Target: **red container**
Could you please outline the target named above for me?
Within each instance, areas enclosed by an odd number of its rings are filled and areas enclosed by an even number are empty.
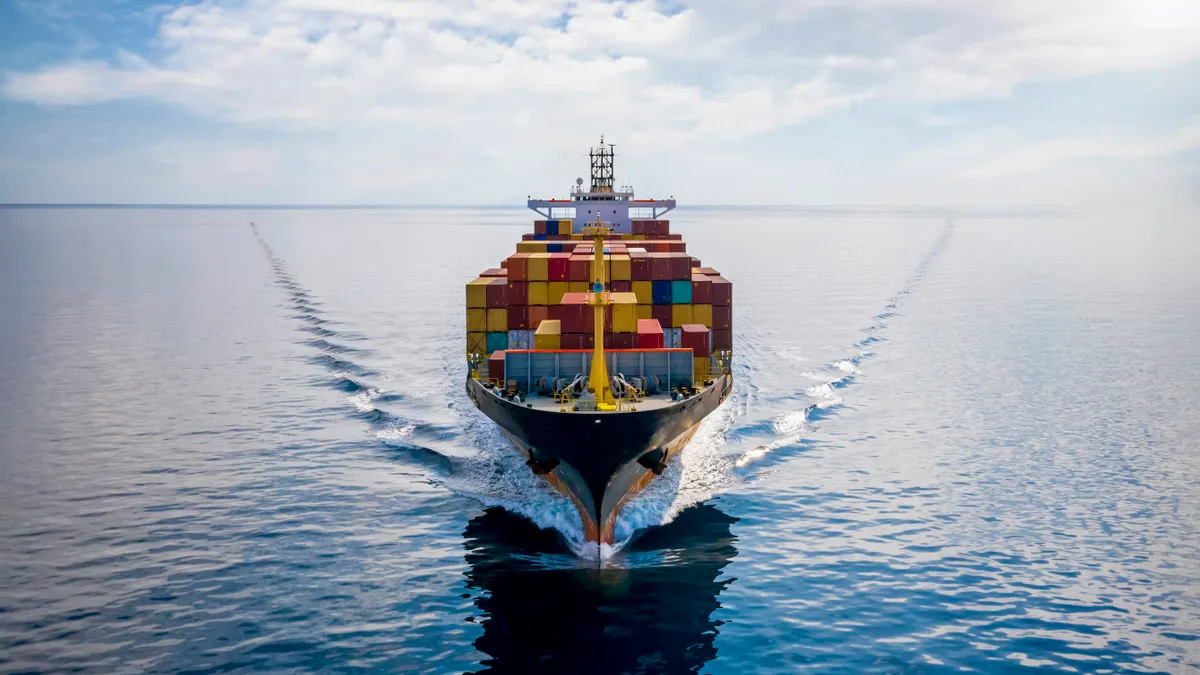
[[[700,259],[694,257],[690,257],[690,266],[694,272],[698,268],[702,267],[702,263],[701,263]]]
[[[652,276],[652,280],[668,280],[672,278],[671,260],[668,254],[660,253],[654,253],[650,255],[650,263]]]
[[[568,281],[590,281],[590,274],[591,258],[586,256],[574,255],[569,260]]]
[[[661,236],[668,240],[673,241],[682,241],[682,233],[663,233]]]
[[[632,292],[632,281],[613,280],[610,285],[612,293]]]
[[[732,330],[714,330],[712,333],[712,348],[716,350],[732,350]]]
[[[486,308],[504,308],[506,304],[507,279],[498,277],[491,280],[486,287],[485,292]]]
[[[541,322],[549,318],[549,308],[546,306],[528,306],[528,330],[536,330]]]
[[[604,345],[605,349],[613,349],[613,339],[614,335],[611,333],[606,333],[603,337]]]
[[[613,335],[612,341],[613,349],[635,349],[637,344],[637,335],[634,333],[617,333]]]
[[[692,349],[695,358],[705,357],[709,356],[709,329],[701,324],[685,324],[681,326],[681,337],[680,346],[685,349]]]
[[[549,255],[548,266],[548,281],[569,281],[569,263],[571,255],[567,253],[554,253]]]
[[[584,333],[594,331],[594,311],[591,306],[580,304],[565,304],[551,307],[551,318],[558,318],[562,322],[561,329],[563,333]]]
[[[507,330],[528,330],[528,307],[510,305],[507,309]]]
[[[652,270],[651,253],[634,251],[629,253],[631,260],[631,277],[633,281],[651,281],[654,279]]]
[[[652,319],[658,321],[661,327],[671,327],[673,319],[673,305],[652,305],[651,309]]]
[[[501,381],[503,388],[505,379],[505,352],[501,350],[495,352],[490,355],[487,361],[488,367],[488,377],[491,379],[496,379]]]
[[[669,235],[670,220],[656,220],[655,223],[653,233],[658,236]]]
[[[664,348],[664,336],[663,329],[659,321],[652,319],[639,319],[636,336],[637,340],[637,348],[642,349],[659,349]]]
[[[517,253],[506,259],[509,281],[528,281],[528,265],[529,253]]]
[[[631,220],[631,233],[635,235],[642,235],[646,234],[644,221],[640,220]]]
[[[534,235],[547,235],[547,225],[545,220],[534,220]]]
[[[569,304],[573,305],[577,304],[582,305],[587,305],[590,293],[580,292],[569,293],[564,294],[560,304],[568,305]]]
[[[712,286],[710,278],[702,274],[697,274],[693,273],[691,277],[692,283],[692,304],[712,304]]]
[[[526,233],[522,234],[522,241],[527,241],[534,240],[534,239],[536,235],[533,233]]]
[[[726,306],[732,304],[732,283],[722,277],[718,276],[716,277],[711,277],[712,289],[712,303],[714,306],[721,305]]]
[[[582,345],[584,335],[580,333],[562,333],[560,336],[560,345],[561,349],[585,349]]]
[[[715,304],[712,309],[713,319],[713,327],[714,331],[723,329],[730,330],[732,326],[732,309],[731,305],[720,306]]]
[[[670,263],[670,279],[675,280],[689,280],[691,277],[690,256],[680,253],[671,253],[669,259]]]
[[[500,268],[489,268],[481,273],[479,276],[482,277],[507,277],[507,270]]]
[[[507,281],[508,285],[506,293],[506,302],[510,307],[515,306],[522,306],[528,304],[528,286],[529,282],[523,281]]]
[[[686,252],[686,244],[681,240],[668,241],[664,243],[666,244],[668,251],[681,253]],[[681,236],[680,234],[675,236]]]
[[[698,269],[694,270],[694,272],[708,276],[720,276],[719,272],[713,268],[709,267],[701,267]],[[511,279],[511,273],[510,276]]]

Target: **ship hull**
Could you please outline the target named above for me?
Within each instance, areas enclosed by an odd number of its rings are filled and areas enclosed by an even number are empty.
[[[502,399],[486,391],[477,380],[467,379],[467,391],[475,405],[502,428],[533,469],[573,502],[580,513],[587,542],[614,543],[617,516],[628,500],[649,485],[653,479],[691,440],[703,419],[722,403],[731,389],[731,376],[723,375],[699,395],[662,408],[624,412],[559,412],[534,409]]]

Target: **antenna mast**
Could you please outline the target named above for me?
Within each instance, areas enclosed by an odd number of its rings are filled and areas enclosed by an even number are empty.
[[[591,165],[591,192],[605,192],[612,193],[614,189],[614,170],[613,159],[615,155],[615,144],[605,144],[603,136],[601,136],[599,146],[591,148],[589,154]]]

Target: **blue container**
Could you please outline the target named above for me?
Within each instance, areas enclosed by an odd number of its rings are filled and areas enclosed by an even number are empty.
[[[672,282],[672,293],[671,291],[672,304],[692,304],[692,282],[689,280],[676,280]]]
[[[652,283],[652,303],[655,305],[668,305],[673,304],[673,282],[670,280],[654,280]]]
[[[506,350],[508,346],[508,332],[487,332],[486,344],[488,354],[498,351]]]
[[[546,241],[547,239],[547,235],[545,234],[535,234],[534,236],[534,240],[541,241]]]
[[[563,253],[563,247],[562,243],[556,242],[552,242],[547,244],[547,253]]]

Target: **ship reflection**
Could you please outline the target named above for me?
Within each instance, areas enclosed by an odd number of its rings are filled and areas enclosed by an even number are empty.
[[[630,545],[613,566],[603,569],[580,567],[580,561],[564,553],[556,535],[495,507],[470,521],[465,531],[468,564],[468,585],[477,592],[474,604],[482,613],[483,633],[474,646],[488,657],[481,661],[485,673],[660,673],[695,672],[716,656],[714,642],[720,623],[710,617],[720,605],[717,596],[733,579],[721,578],[721,571],[736,554],[731,526],[736,520],[711,505],[699,505],[686,510],[671,524],[649,531]]]

